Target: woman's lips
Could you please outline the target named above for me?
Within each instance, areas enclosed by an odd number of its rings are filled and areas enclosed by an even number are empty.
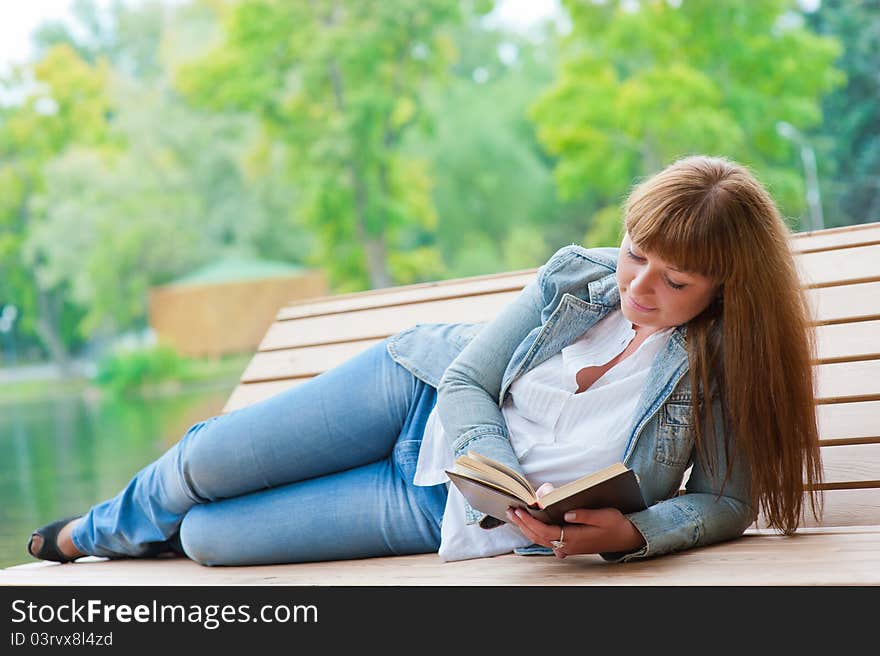
[[[637,303],[631,297],[627,296],[627,300],[632,308],[638,311],[645,312],[649,312],[654,310],[657,308],[648,308]]]

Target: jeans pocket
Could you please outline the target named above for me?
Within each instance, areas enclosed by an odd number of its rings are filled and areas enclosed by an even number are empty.
[[[396,443],[393,450],[392,459],[395,465],[398,469],[404,481],[408,484],[412,484],[415,476],[421,444],[421,440],[401,440]]]

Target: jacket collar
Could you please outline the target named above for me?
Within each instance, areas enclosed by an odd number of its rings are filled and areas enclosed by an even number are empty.
[[[687,353],[687,324],[675,327],[663,349],[654,359],[634,414],[625,453],[626,461],[634,451],[635,445],[642,430],[676,387],[689,368]],[[621,301],[615,272],[589,283],[588,288],[590,300],[589,305],[593,309],[603,308],[593,320],[594,323],[610,312],[620,307]]]
[[[594,305],[603,306],[608,309],[598,318],[601,319],[607,312],[619,307],[621,303],[615,272],[593,281],[588,284],[590,303]],[[687,333],[687,324],[683,324],[675,328],[670,337],[670,342],[674,342],[682,351],[686,355]]]

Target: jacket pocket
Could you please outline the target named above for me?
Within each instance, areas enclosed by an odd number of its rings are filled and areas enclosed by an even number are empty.
[[[666,403],[660,412],[659,431],[655,454],[655,459],[662,464],[676,467],[685,465],[689,462],[693,445],[693,431],[691,423],[692,404],[683,403]]]

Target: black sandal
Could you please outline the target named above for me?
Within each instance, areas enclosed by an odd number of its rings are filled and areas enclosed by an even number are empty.
[[[72,558],[65,555],[60,551],[57,544],[57,540],[60,530],[70,522],[81,517],[82,516],[72,516],[57,520],[38,529],[32,533],[27,545],[27,551],[33,558],[63,563],[70,562],[83,556],[81,555]],[[34,553],[32,549],[33,538],[38,535],[42,538],[43,542],[38,552]]]

